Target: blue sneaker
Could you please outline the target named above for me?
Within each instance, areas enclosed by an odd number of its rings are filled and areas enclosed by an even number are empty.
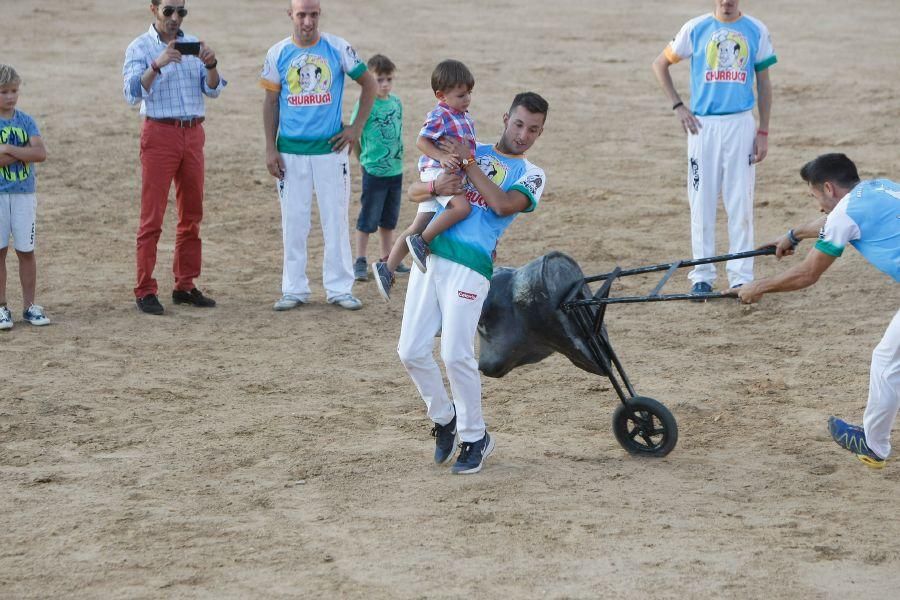
[[[711,284],[706,282],[698,282],[692,285],[690,292],[692,294],[703,294],[712,293],[713,289]],[[696,302],[705,302],[706,298],[701,297],[690,300]]]
[[[395,273],[400,274],[407,274],[411,272],[411,268],[402,263],[400,263],[397,268],[396,267]]]
[[[863,428],[845,422],[831,415],[828,422],[829,431],[834,441],[843,448],[856,454],[858,459],[870,467],[879,469],[884,467],[885,460],[874,453],[867,445]]]
[[[414,234],[406,238],[407,245],[409,249],[411,258],[415,264],[422,273],[426,273],[426,262],[428,251],[428,245],[424,240],[420,234]]]
[[[454,453],[457,439],[456,418],[455,414],[453,418],[447,425],[442,425],[435,423],[431,431],[431,435],[435,438],[435,450],[434,459],[436,464],[445,464],[451,459]]]
[[[480,440],[476,442],[464,442],[460,444],[460,452],[456,462],[451,468],[451,472],[455,474],[473,474],[479,472],[482,468],[484,461],[493,451],[495,442],[486,431],[484,437]]]
[[[375,279],[376,286],[379,293],[386,302],[390,302],[390,291],[394,282],[394,276],[390,271],[386,263],[380,261],[372,264],[372,269]]]

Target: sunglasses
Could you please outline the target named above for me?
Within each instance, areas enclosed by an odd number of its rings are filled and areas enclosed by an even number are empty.
[[[178,16],[184,18],[188,14],[188,10],[184,7],[163,6],[162,10],[162,14],[166,17],[170,17],[177,12]]]

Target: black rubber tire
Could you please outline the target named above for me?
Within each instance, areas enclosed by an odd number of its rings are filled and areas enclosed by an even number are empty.
[[[621,446],[632,455],[655,457],[663,457],[673,450],[677,442],[678,436],[677,424],[673,415],[662,403],[648,397],[635,396],[626,403],[620,404],[614,412],[612,424],[615,437]]]

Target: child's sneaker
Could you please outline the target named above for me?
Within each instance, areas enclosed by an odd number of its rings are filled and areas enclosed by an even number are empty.
[[[858,459],[870,467],[879,469],[884,467],[885,460],[874,453],[867,445],[863,428],[849,424],[831,415],[828,422],[829,431],[835,442],[843,448],[855,453]]]
[[[390,301],[390,291],[394,281],[394,277],[385,262],[377,262],[372,265],[372,269],[378,291],[385,301]]]
[[[420,234],[414,234],[406,238],[406,242],[410,252],[413,261],[422,273],[426,273],[426,261],[429,250],[428,249],[428,245],[424,240]]]
[[[363,282],[368,280],[368,267],[366,257],[358,257],[354,263],[354,279],[357,281]]]
[[[0,330],[8,330],[13,328],[13,320],[12,315],[8,307],[4,306],[0,306]]]
[[[37,326],[44,326],[50,324],[50,320],[45,316],[43,307],[33,304],[23,311],[23,319],[32,325]]]

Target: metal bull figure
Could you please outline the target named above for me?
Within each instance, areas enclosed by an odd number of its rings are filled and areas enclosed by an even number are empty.
[[[483,307],[478,330],[480,338],[479,369],[488,377],[501,378],[516,367],[539,362],[554,352],[560,352],[579,368],[598,375],[608,375],[608,364],[602,366],[592,356],[587,343],[577,325],[561,308],[561,304],[577,283],[582,282],[586,298],[591,295],[582,270],[575,260],[560,252],[551,252],[517,269],[505,267],[496,270],[491,281],[490,291]],[[606,336],[605,326],[600,334]]]

